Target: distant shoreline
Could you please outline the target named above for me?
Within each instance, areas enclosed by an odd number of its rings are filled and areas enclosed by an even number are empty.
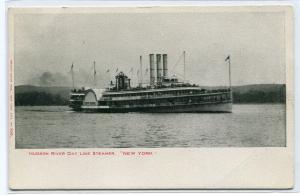
[[[233,103],[233,105],[286,105],[286,103],[281,103],[277,102],[279,103]],[[68,105],[16,105],[18,106],[14,106],[17,107],[68,107]]]
[[[71,88],[69,87],[46,87],[26,85],[20,86],[15,86],[15,106],[68,106],[69,95]],[[256,85],[234,86],[232,87],[233,91],[233,104],[286,104],[286,90],[284,84],[254,84]],[[216,87],[210,87],[213,88],[218,88]]]

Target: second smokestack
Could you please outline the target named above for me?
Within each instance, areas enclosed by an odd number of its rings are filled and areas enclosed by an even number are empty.
[[[163,76],[165,79],[168,75],[168,65],[167,62],[168,64],[167,59],[167,54],[163,54]]]
[[[162,81],[162,69],[161,58],[161,54],[156,54],[156,58],[157,68],[157,83],[161,83]]]
[[[149,54],[150,66],[150,84],[152,87],[155,83],[155,69],[154,58],[154,54]]]

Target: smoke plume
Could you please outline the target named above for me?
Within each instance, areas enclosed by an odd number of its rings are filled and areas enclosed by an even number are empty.
[[[47,71],[45,72],[44,72],[39,76],[34,77],[30,79],[29,84],[40,86],[66,86],[70,85],[70,81],[69,80],[66,76],[60,73],[54,73]]]

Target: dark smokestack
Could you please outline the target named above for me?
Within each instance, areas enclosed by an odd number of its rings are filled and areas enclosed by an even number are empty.
[[[155,82],[155,71],[154,58],[154,54],[149,54],[150,66],[150,85],[153,86]]]
[[[163,54],[163,77],[167,77],[168,75],[168,71],[167,58],[167,54]]]
[[[161,58],[161,54],[156,54],[156,58],[157,70],[157,83],[161,83],[162,79],[162,69]]]

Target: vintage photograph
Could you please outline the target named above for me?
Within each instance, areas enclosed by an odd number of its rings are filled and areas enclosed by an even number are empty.
[[[80,189],[149,189],[291,189],[294,185],[294,93],[293,78],[294,70],[293,7],[273,5],[267,6],[175,6],[163,5],[138,5],[131,7],[83,7],[12,7],[8,8],[8,90],[9,188],[14,189],[41,189],[45,190]]]
[[[15,125],[15,149],[88,148],[190,148],[213,147],[286,147],[286,18],[284,11],[241,11],[211,12],[190,10],[182,11],[148,11],[149,8],[104,11],[80,12],[70,13],[67,8],[60,8],[55,13],[33,13],[21,12],[14,15],[12,36],[13,42]]]

